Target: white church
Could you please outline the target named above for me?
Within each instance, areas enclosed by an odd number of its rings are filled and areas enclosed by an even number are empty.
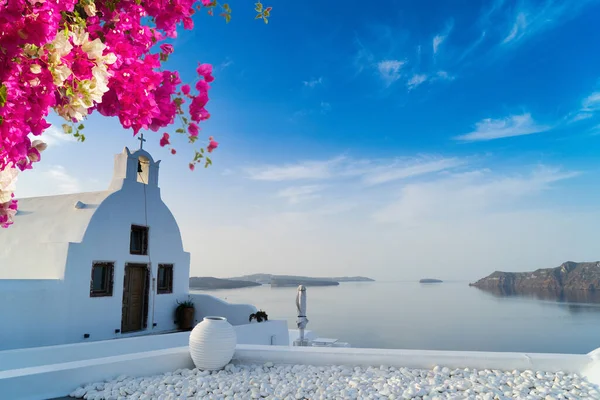
[[[178,224],[162,199],[158,183],[160,161],[154,161],[151,155],[141,148],[133,153],[127,148],[115,157],[113,178],[107,191],[20,199],[15,222],[9,229],[0,229],[0,350],[109,339],[154,333],[162,333],[176,330],[175,311],[178,302],[188,299],[189,285],[190,254],[184,250]]]

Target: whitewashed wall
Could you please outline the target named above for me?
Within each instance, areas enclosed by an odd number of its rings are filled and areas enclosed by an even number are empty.
[[[160,198],[160,190],[156,187],[146,187],[136,182],[127,182],[121,190],[110,195],[101,205],[92,218],[82,242],[71,244],[65,274],[68,278],[68,299],[70,319],[67,328],[67,342],[82,341],[84,333],[90,334],[89,340],[100,340],[128,335],[114,332],[121,329],[121,314],[125,263],[146,263],[151,266],[151,288],[149,298],[147,332],[162,332],[176,329],[174,313],[178,301],[186,300],[189,287],[189,271],[190,255],[183,250],[179,229],[170,211]],[[115,263],[113,295],[108,297],[89,297],[92,261],[109,261]],[[147,215],[147,224],[149,228],[148,255],[130,255],[130,228],[132,224],[146,225],[146,217],[144,207],[144,189],[146,189]],[[156,294],[156,277],[159,263],[169,263],[173,265],[173,294]]]
[[[228,322],[233,325],[249,324],[249,316],[257,311],[256,306],[245,304],[230,304],[220,299],[210,295],[193,293],[189,295],[190,300],[195,304],[195,319],[197,323],[201,322],[204,317],[209,316],[218,316],[227,318]]]
[[[234,327],[238,338],[238,344],[258,345],[279,346],[288,346],[290,337],[286,320],[271,320],[266,322],[238,325]]]
[[[65,341],[65,327],[67,323],[66,304],[66,287],[63,281],[59,280],[0,280],[0,350],[5,349],[31,346],[33,342],[40,346],[56,345]]]
[[[58,199],[30,198],[31,211],[24,210],[22,218],[15,221],[21,231],[10,229],[10,235],[1,237],[1,243],[10,242],[11,251],[0,245],[0,350],[5,349],[100,340],[149,333],[172,331],[176,329],[174,313],[178,302],[188,298],[190,254],[184,251],[178,226],[171,212],[161,199],[158,184],[158,166],[144,150],[131,154],[126,150],[115,158],[116,171],[110,186],[113,191],[62,196]],[[151,268],[147,326],[146,331],[127,334],[116,333],[121,327],[124,269],[127,262],[148,264]],[[90,297],[90,284],[93,261],[114,261],[114,276],[112,297]],[[132,224],[149,225],[148,256],[130,255],[130,230]],[[173,292],[169,294],[156,294],[156,277],[159,262],[173,264]],[[149,185],[137,182],[137,158],[140,154],[151,161]],[[80,209],[74,207],[77,199],[95,201]],[[33,277],[56,278],[43,281],[34,281]],[[5,279],[17,276],[26,280]],[[48,230],[36,224],[47,224]],[[26,232],[28,226],[37,228]]]

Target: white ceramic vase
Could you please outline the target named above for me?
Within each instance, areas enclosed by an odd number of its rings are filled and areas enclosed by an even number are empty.
[[[230,362],[234,354],[237,340],[236,334],[232,325],[223,317],[205,317],[202,322],[196,325],[190,334],[189,343],[190,354],[195,365],[198,369],[205,370],[217,370],[222,368]]]

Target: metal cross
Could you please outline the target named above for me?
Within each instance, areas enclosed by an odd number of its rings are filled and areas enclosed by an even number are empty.
[[[143,143],[147,140],[143,138],[143,132],[138,139],[139,141],[140,139],[140,149],[143,149]]]

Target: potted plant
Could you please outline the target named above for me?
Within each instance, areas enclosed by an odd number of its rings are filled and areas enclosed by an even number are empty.
[[[175,311],[176,321],[180,330],[190,330],[193,328],[195,316],[195,312],[194,303],[188,299],[187,301],[181,302],[177,301],[178,306]]]
[[[253,313],[249,316],[249,322],[253,322],[252,321],[254,318],[257,322],[268,321],[268,315],[262,310],[260,310],[259,312]]]

